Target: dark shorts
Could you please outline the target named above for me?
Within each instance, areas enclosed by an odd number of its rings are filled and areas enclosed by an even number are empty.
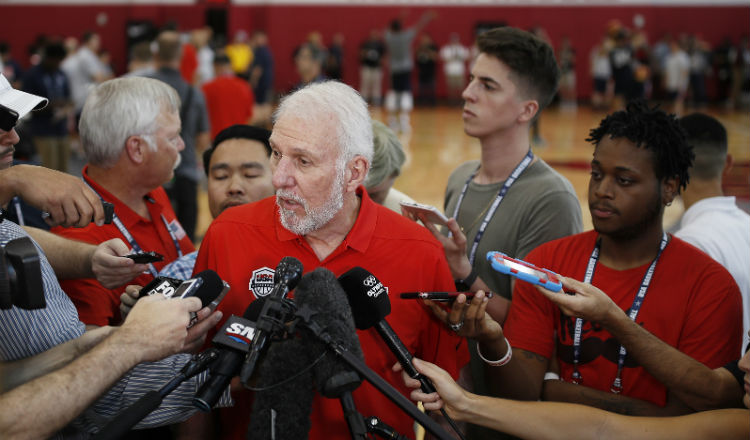
[[[608,79],[599,79],[595,78],[594,81],[594,90],[599,93],[605,93],[606,91]]]
[[[405,72],[395,73],[391,75],[391,86],[393,91],[400,92],[411,92],[411,71]]]

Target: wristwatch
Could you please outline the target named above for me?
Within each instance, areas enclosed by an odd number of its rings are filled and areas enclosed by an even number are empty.
[[[472,285],[475,281],[478,275],[473,266],[470,273],[463,279],[454,280],[455,285],[457,292],[462,292],[469,291]]]

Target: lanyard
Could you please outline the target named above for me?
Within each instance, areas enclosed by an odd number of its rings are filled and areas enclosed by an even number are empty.
[[[631,320],[635,321],[647,292],[655,270],[656,265],[669,240],[668,235],[664,231],[660,245],[659,250],[643,278],[638,292],[629,310],[628,316]],[[581,339],[583,319],[577,318],[575,324],[573,349],[574,353],[574,371],[572,375],[572,382],[578,384],[582,382],[582,377],[578,369],[581,351]],[[627,352],[624,346],[621,345],[619,349],[617,374],[611,387],[611,392],[618,394],[622,391],[622,380],[621,376],[624,365]],[[597,240],[595,247],[591,254],[584,278],[584,283],[591,283],[599,257],[600,247],[600,240]]]
[[[491,219],[511,186],[527,168],[534,158],[533,152],[529,149],[528,153],[516,167],[504,183],[481,223],[475,238],[469,254],[469,260],[472,265],[474,264],[477,249],[483,235]],[[479,170],[478,168],[466,181],[459,196],[456,206],[453,213],[453,218],[457,219],[460,207],[467,191],[470,183],[477,174]]]
[[[125,238],[133,251],[140,253],[144,251],[138,244],[119,218],[116,213],[113,213],[112,223],[117,227],[120,232]],[[160,216],[162,221],[172,240],[178,255],[178,258],[183,256],[179,243],[172,229],[163,214]],[[158,277],[158,272],[153,264],[154,263],[148,263],[149,271],[153,277]],[[101,196],[92,186],[87,184],[88,186],[103,200]],[[149,197],[149,201],[153,202]]]

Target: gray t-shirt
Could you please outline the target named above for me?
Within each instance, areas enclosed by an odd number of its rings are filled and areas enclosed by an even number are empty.
[[[416,35],[416,31],[413,27],[398,32],[386,31],[384,37],[389,57],[391,73],[400,73],[412,71],[413,66],[413,58],[411,49],[411,45]]]
[[[581,232],[582,228],[582,217],[579,203],[571,183],[539,158],[527,168],[512,185],[490,221],[479,244],[473,266],[482,280],[496,293],[506,298],[511,299],[510,277],[494,270],[486,259],[487,251],[499,251],[515,258],[523,258],[536,247],[548,241]],[[467,253],[469,252],[487,208],[496,197],[504,182],[484,185],[470,182],[458,214],[457,220],[467,237]],[[465,182],[478,169],[479,161],[470,161],[461,165],[451,174],[447,186],[445,200],[445,214],[451,217]]]
[[[579,203],[571,183],[539,158],[527,168],[512,185],[490,221],[479,244],[473,266],[482,280],[498,295],[511,299],[510,277],[494,270],[486,259],[487,251],[500,251],[514,258],[524,258],[531,250],[548,241],[582,232],[582,217]],[[479,184],[471,182],[468,187],[458,214],[457,220],[467,237],[467,254],[471,248],[480,225],[485,215],[485,209],[494,201],[504,182],[489,184]],[[445,200],[445,214],[452,217],[458,199],[466,181],[478,169],[479,161],[470,161],[459,166],[450,176],[447,186]],[[485,365],[478,357],[475,343],[469,342],[471,370],[474,392],[483,395],[491,395],[484,379]],[[470,424],[467,428],[467,439],[474,440],[506,439],[511,437],[502,433]]]

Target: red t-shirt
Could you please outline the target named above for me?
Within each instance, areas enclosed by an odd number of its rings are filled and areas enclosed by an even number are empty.
[[[167,228],[167,223],[173,231],[183,255],[196,250],[176,218],[164,189],[160,187],[148,193],[146,197],[148,210],[152,220],[142,217],[105,189],[89,178],[85,167],[82,174],[84,179],[104,200],[114,204],[114,212],[143,251],[154,251],[164,256],[164,260],[153,264],[157,271],[170,262],[178,258],[178,253],[174,241]],[[114,289],[106,289],[95,278],[62,280],[61,287],[76,305],[81,321],[87,324],[100,326],[120,324],[121,319],[119,310],[120,296],[126,286]],[[130,244],[114,223],[97,226],[92,223],[83,228],[69,228],[57,227],[52,229],[53,233],[72,239],[95,244],[114,238],[120,238],[131,248]],[[144,273],[127,284],[145,285],[154,278],[150,273]]]
[[[712,368],[717,368],[736,358],[742,332],[741,299],[738,287],[728,272],[704,253],[676,237],[671,237],[656,266],[651,282],[636,320],[643,327],[670,345]],[[573,340],[575,319],[564,315],[555,305],[545,298],[530,283],[516,282],[512,303],[505,326],[505,333],[514,348],[524,349],[549,358],[556,352],[563,380],[571,381],[573,370]],[[579,369],[583,385],[608,392],[616,376],[619,342],[599,325],[585,321],[583,326]],[[546,243],[536,248],[527,257],[528,262],[582,281],[598,235],[594,230]],[[624,310],[629,310],[650,263],[636,268],[621,271],[610,269],[600,262],[596,265],[592,284],[604,291]],[[666,388],[637,364],[632,357],[626,357],[622,375],[623,395],[641,399],[662,406],[666,404]],[[555,348],[554,332],[557,332],[557,344]]]
[[[193,45],[189,43],[182,44],[182,53],[179,70],[184,81],[192,85],[195,79],[195,73],[198,67],[198,61],[196,49]]]
[[[203,240],[195,267],[196,272],[207,269],[214,270],[233,287],[219,306],[227,319],[231,313],[241,317],[250,302],[257,298],[254,293],[263,280],[263,275],[274,269],[284,256],[294,256],[302,262],[306,273],[323,266],[339,276],[356,265],[371,271],[388,289],[392,310],[387,320],[408,349],[416,356],[439,365],[456,377],[460,368],[469,362],[465,341],[451,333],[418,301],[400,299],[399,293],[407,291],[449,291],[455,289],[441,246],[425,228],[371,201],[361,186],[357,192],[361,199],[361,208],[355,224],[342,244],[323,261],[319,261],[313,250],[303,238],[285,229],[280,223],[274,196],[252,204],[228,209],[211,224]],[[403,435],[413,436],[413,421],[368,383],[364,382],[353,394],[357,409],[365,416],[376,415]],[[338,400],[316,396],[313,405],[310,439],[349,439],[350,435]],[[408,397],[408,393],[399,374],[392,373],[391,368],[396,360],[374,329],[357,332],[368,366]],[[235,395],[236,407],[221,410],[222,438],[245,439],[250,412],[249,394]]]
[[[203,85],[202,89],[206,99],[211,128],[211,137],[214,138],[221,130],[235,124],[247,124],[252,115],[255,99],[252,90],[247,81],[232,75],[227,76],[221,76]]]

